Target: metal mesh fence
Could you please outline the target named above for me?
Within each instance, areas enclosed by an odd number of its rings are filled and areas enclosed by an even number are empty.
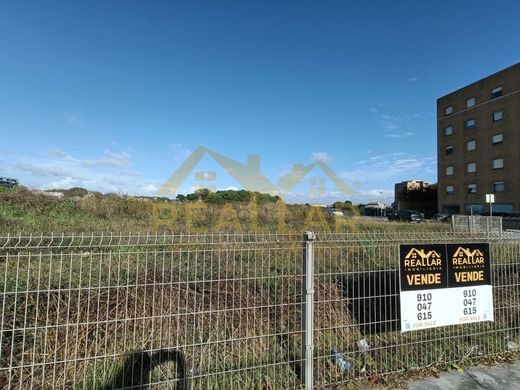
[[[506,352],[517,347],[520,339],[520,243],[518,235],[461,234],[453,233],[427,235],[417,234],[400,234],[388,235],[383,239],[366,235],[353,237],[323,236],[315,243],[315,283],[328,286],[331,291],[316,297],[316,307],[326,307],[325,312],[333,318],[333,324],[322,320],[318,313],[315,318],[315,373],[318,385],[323,386],[346,382],[353,378],[375,379],[385,374],[452,363],[459,363],[466,359],[488,357]],[[407,244],[463,243],[490,242],[491,248],[495,322],[485,322],[436,328],[404,333],[400,332],[399,278],[398,271],[398,244]],[[338,361],[336,350],[348,363],[345,368]]]
[[[302,387],[302,316],[303,240],[301,235],[280,234],[114,235],[70,235],[8,236],[0,238],[0,388],[19,389],[34,388],[99,389],[175,388],[206,389],[255,388],[288,389]],[[520,236],[510,233],[471,235],[453,233],[337,234],[317,234],[314,249],[314,385],[319,388],[346,382],[355,378],[379,376],[408,369],[502,353],[519,341],[520,303],[519,296]],[[491,242],[495,309],[495,322],[453,326],[401,334],[399,329],[398,243],[462,242]]]
[[[494,216],[484,216],[476,215],[472,216],[458,215],[452,215],[452,225],[453,231],[459,232],[474,233],[485,233],[489,232],[498,233],[502,231],[502,217]]]
[[[89,388],[182,388],[188,385],[193,388],[262,388],[266,383],[277,388],[295,388],[299,382],[294,368],[297,364],[300,326],[301,237],[286,235],[241,235],[117,236],[5,238],[0,262],[1,298],[1,384],[3,388]]]

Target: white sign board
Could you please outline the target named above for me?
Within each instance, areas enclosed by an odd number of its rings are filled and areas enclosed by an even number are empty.
[[[495,195],[493,194],[486,194],[486,203],[494,203],[495,201]]]
[[[404,332],[450,325],[494,320],[489,251],[489,244],[450,244],[446,245],[400,245],[400,285],[401,331]]]

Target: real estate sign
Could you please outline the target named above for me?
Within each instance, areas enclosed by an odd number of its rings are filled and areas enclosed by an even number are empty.
[[[489,243],[469,243],[467,244],[448,244],[400,245],[399,249],[401,328],[402,332],[459,324],[494,320],[490,264]]]

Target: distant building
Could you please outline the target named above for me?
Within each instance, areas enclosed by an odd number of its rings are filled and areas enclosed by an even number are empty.
[[[437,212],[437,185],[421,180],[410,180],[395,184],[395,208],[398,210],[414,210],[424,214],[424,216],[428,218]]]
[[[489,211],[489,205],[485,203],[485,194],[495,193],[495,203],[492,211],[502,212],[520,210],[520,63],[512,66],[442,97],[437,100],[438,190],[438,211],[453,214],[476,214]]]
[[[10,178],[2,177],[0,177],[0,187],[12,187],[18,185],[18,180]]]
[[[378,201],[374,201],[366,204],[363,209],[364,211],[364,215],[369,216],[382,216],[384,213],[385,208],[386,210],[386,205],[383,203]]]

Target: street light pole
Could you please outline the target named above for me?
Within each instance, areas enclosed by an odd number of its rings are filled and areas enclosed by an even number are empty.
[[[383,191],[380,191],[381,204],[380,209],[380,215],[382,219],[383,217],[383,206],[384,202],[381,200],[383,199],[382,196]]]

